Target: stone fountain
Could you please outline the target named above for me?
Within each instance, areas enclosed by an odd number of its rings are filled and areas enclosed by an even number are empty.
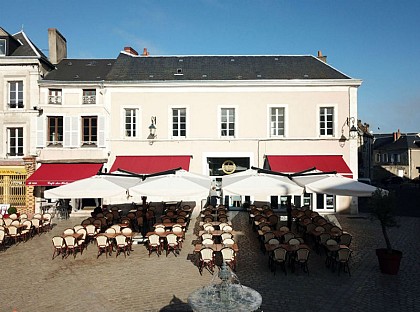
[[[216,274],[209,285],[201,288],[191,293],[187,300],[194,312],[212,312],[221,311],[225,312],[236,311],[256,311],[261,306],[262,298],[258,292],[251,288],[241,285],[237,277],[224,262],[223,263],[217,276],[220,279],[221,283],[216,283]]]

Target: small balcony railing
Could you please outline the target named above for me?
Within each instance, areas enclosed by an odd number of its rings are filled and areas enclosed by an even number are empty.
[[[48,103],[51,104],[61,104],[62,102],[62,97],[60,96],[49,96],[48,99]]]
[[[88,95],[90,96],[83,96],[83,104],[95,104],[96,102],[96,96],[92,95]]]

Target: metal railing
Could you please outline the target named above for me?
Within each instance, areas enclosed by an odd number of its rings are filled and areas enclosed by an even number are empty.
[[[61,104],[62,102],[62,97],[60,96],[48,96],[48,103],[51,104]]]

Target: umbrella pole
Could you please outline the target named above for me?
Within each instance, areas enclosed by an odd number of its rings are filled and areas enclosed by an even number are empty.
[[[287,196],[287,205],[286,209],[287,213],[287,226],[291,231],[292,225],[292,216],[291,211],[292,213],[291,200],[291,196]]]

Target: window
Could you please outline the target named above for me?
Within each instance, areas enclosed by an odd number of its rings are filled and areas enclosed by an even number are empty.
[[[284,107],[273,107],[272,109],[271,107],[270,118],[270,122],[271,120],[270,126],[271,132],[271,136],[284,136],[284,127],[285,117],[284,115],[285,111]]]
[[[61,104],[62,102],[62,90],[60,89],[49,89],[48,103],[51,104]]]
[[[62,146],[63,142],[63,117],[59,116],[54,116],[56,117],[48,117],[48,140],[47,145],[50,146]]]
[[[83,89],[83,104],[95,104],[96,102],[96,90],[94,89]]]
[[[184,108],[175,108],[173,109],[172,110],[172,133],[173,137],[186,137],[186,109]]]
[[[334,108],[332,107],[321,107],[320,110],[320,135],[323,136],[333,136],[334,134]]]
[[[322,194],[316,194],[317,198],[317,209],[326,209],[333,210],[335,207],[335,199],[334,195]]]
[[[376,153],[375,156],[375,161],[378,163],[382,162],[381,161],[381,154],[380,153]]]
[[[15,127],[17,128],[9,128],[7,129],[8,139],[8,155],[11,156],[22,156],[24,155],[23,150],[23,128],[19,127]]]
[[[137,109],[125,109],[125,136],[128,137],[136,137],[137,134],[136,129]]]
[[[6,40],[4,39],[0,39],[0,56],[5,56],[6,54]]]
[[[89,116],[85,117],[82,117],[82,146],[95,145],[96,147],[97,143],[98,123],[98,119],[96,116]]]
[[[382,157],[382,163],[387,163],[388,161],[388,155],[389,154],[385,153],[381,155]]]
[[[23,81],[10,81],[9,84],[9,107],[12,108],[22,108],[24,107],[23,100]]]
[[[235,135],[235,109],[233,108],[222,108],[221,111],[221,136],[224,137],[234,137]]]

